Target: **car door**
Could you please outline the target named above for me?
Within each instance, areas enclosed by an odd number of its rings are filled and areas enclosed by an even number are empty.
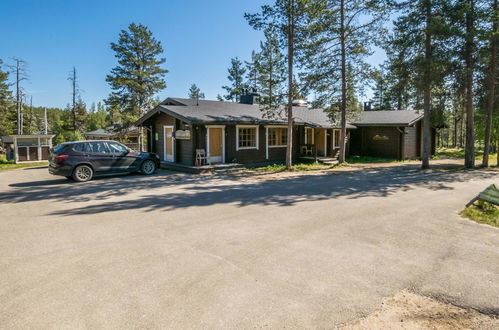
[[[109,151],[105,142],[101,141],[97,141],[93,142],[86,142],[86,155],[88,160],[91,164],[96,172],[107,172],[112,171],[113,160],[113,154]]]
[[[127,172],[137,170],[138,165],[139,161],[136,153],[131,151],[125,146],[119,143],[115,142],[107,142],[108,148],[113,155],[113,162],[112,167],[114,172]]]

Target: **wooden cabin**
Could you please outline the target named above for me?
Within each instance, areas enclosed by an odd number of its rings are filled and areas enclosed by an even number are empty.
[[[209,164],[226,163],[254,164],[284,161],[287,141],[287,121],[284,109],[270,118],[254,98],[242,96],[240,103],[231,102],[199,100],[176,98],[168,98],[141,118],[135,125],[147,128],[148,133],[148,150],[157,153],[164,162],[175,163],[191,166],[205,162]],[[293,158],[308,157],[335,157],[339,148],[339,126],[331,122],[327,114],[320,109],[312,109],[298,105],[293,108],[294,121],[293,134]],[[349,129],[354,127],[349,124]]]
[[[241,102],[212,101],[178,98],[168,98],[137,121],[136,126],[145,128],[148,133],[148,151],[157,153],[163,162],[188,166],[227,163],[252,164],[283,162],[285,158],[287,139],[287,122],[285,108],[273,113],[270,117],[257,101],[257,94],[241,95]],[[347,154],[365,155],[397,159],[416,158],[420,156],[421,135],[420,122],[423,114],[415,111],[363,111],[357,121],[347,124]],[[339,149],[340,127],[330,119],[327,113],[321,109],[310,109],[303,103],[296,103],[293,109],[293,158],[324,159],[336,159]]]

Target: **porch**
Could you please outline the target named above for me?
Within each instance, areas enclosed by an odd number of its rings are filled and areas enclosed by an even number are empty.
[[[160,167],[164,169],[178,171],[182,172],[195,174],[208,173],[214,173],[212,172],[221,173],[228,172],[238,170],[244,168],[244,164],[234,163],[227,163],[209,164],[198,166],[193,166],[177,163],[166,161],[161,161]]]

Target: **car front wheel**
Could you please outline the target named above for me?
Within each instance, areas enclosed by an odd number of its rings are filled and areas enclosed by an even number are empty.
[[[93,176],[93,171],[91,167],[87,165],[79,165],[74,169],[72,177],[74,181],[81,182],[85,182],[91,180]]]
[[[142,163],[141,168],[141,172],[146,175],[150,175],[154,173],[156,170],[156,165],[154,161],[150,160],[146,160]]]

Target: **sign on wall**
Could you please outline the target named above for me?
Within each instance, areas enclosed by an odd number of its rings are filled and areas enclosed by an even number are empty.
[[[177,139],[186,140],[190,140],[191,136],[191,131],[189,130],[178,130],[176,131],[175,132],[175,138]]]
[[[378,134],[374,136],[373,139],[375,141],[388,141],[389,139],[389,137],[385,135],[378,135]]]

